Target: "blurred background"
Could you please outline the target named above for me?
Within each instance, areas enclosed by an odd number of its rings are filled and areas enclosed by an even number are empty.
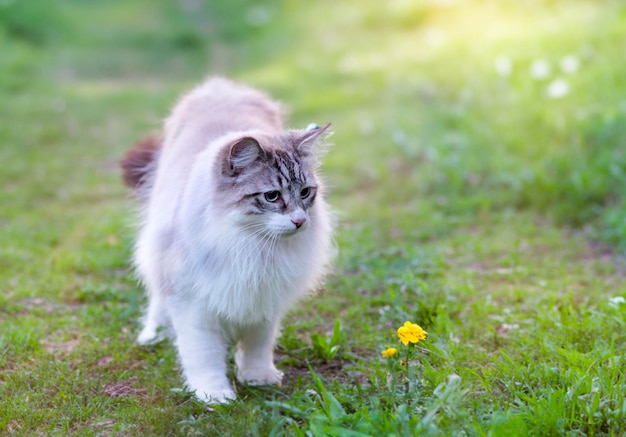
[[[623,429],[622,356],[614,359],[624,342],[623,256],[626,251],[626,8],[624,0],[262,0],[0,0],[0,432],[55,435],[108,435],[103,429],[138,435],[190,435],[193,426],[200,435],[268,435],[287,422],[295,429],[311,418],[309,362],[343,402],[353,398],[356,410],[364,403],[389,425],[406,416],[394,396],[374,383],[377,368],[382,388],[387,383],[379,352],[397,340],[392,333],[408,319],[429,331],[429,362],[418,404],[435,410],[415,410],[442,426],[441,436],[461,432],[498,435],[525,434],[514,408],[533,426],[529,434],[604,433]],[[133,200],[120,180],[119,158],[139,138],[158,131],[178,96],[211,74],[225,75],[268,91],[290,107],[289,125],[295,127],[332,122],[335,133],[324,167],[331,203],[339,216],[339,257],[326,294],[290,314],[278,344],[278,364],[288,376],[281,391],[262,392],[241,388],[246,403],[208,415],[181,392],[174,348],[160,345],[156,351],[133,346],[144,298],[128,264],[133,243]],[[451,372],[461,376],[469,407],[443,407],[432,392]],[[292,421],[284,410],[266,398],[305,405]],[[600,400],[595,370],[611,376],[600,385],[609,397]],[[520,399],[531,399],[530,385],[540,401],[525,410]],[[341,350],[330,352],[336,326]],[[408,433],[376,426],[380,434]],[[599,408],[615,419],[604,423]],[[546,427],[546,414],[553,415],[553,428]],[[355,415],[355,429],[368,424]],[[579,397],[570,387],[587,387]]]
[[[466,216],[479,217],[502,210],[533,209],[562,224],[581,228],[623,252],[626,248],[625,203],[626,73],[626,6],[620,1],[550,0],[392,0],[382,4],[375,0],[319,1],[278,0],[262,1],[139,0],[129,1],[63,0],[44,2],[33,0],[1,0],[0,5],[0,155],[4,215],[54,199],[51,208],[102,202],[93,195],[116,197],[123,189],[116,184],[116,159],[142,134],[157,130],[178,95],[210,74],[227,75],[265,89],[291,106],[291,126],[333,121],[335,149],[329,156],[326,170],[335,196],[349,217],[377,208],[371,220],[397,220],[404,212],[427,224],[423,230],[431,236]]]

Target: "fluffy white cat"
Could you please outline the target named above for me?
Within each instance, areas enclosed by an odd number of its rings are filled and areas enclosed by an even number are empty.
[[[321,138],[328,126],[313,130],[284,130],[280,106],[261,91],[220,78],[211,78],[181,99],[165,123],[163,141],[145,140],[128,152],[122,164],[125,182],[136,190],[142,203],[142,215],[134,259],[136,268],[149,296],[149,304],[138,343],[147,344],[159,340],[159,326],[172,327],[187,387],[207,403],[222,403],[235,398],[235,393],[227,377],[227,347],[237,343],[235,358],[239,382],[253,385],[280,384],[282,375],[273,363],[273,350],[281,318],[295,301],[319,285],[331,258],[332,225],[321,184],[316,172],[319,164]]]

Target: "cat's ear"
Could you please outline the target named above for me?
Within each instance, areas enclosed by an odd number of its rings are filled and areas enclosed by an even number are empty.
[[[331,125],[331,123],[327,123],[325,126],[316,128],[311,130],[306,130],[296,138],[296,147],[299,152],[304,156],[317,156],[321,155],[320,151],[317,146],[322,136],[328,129]]]
[[[261,147],[258,141],[251,137],[244,137],[233,144],[230,148],[228,155],[227,169],[230,174],[233,175],[237,174],[257,160],[262,158],[265,156],[265,152]]]

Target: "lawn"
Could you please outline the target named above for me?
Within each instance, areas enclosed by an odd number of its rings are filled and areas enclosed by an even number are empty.
[[[623,435],[626,428],[626,261],[626,76],[623,69],[626,34],[626,5],[618,0],[500,0],[282,1],[16,0],[0,2],[0,435],[221,435],[402,436]],[[323,167],[337,221],[338,256],[324,293],[310,298],[289,314],[277,346],[277,366],[286,373],[282,388],[237,387],[238,401],[209,410],[183,389],[174,348],[168,341],[146,349],[134,343],[145,298],[128,265],[134,239],[134,201],[120,181],[119,158],[140,136],[157,131],[178,96],[210,74],[222,74],[261,88],[289,104],[291,126],[333,122],[332,146]],[[406,320],[417,323],[429,333],[402,366],[406,351],[395,332]],[[388,347],[398,348],[400,356],[385,359],[380,353]]]

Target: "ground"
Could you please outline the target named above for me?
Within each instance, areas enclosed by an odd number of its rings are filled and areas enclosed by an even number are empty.
[[[0,2],[0,434],[18,435],[622,435],[626,416],[623,368],[626,314],[625,248],[626,84],[622,64],[626,26],[626,10],[621,1],[547,0],[388,1],[302,2],[292,0],[256,2],[134,1],[64,1],[47,4],[31,0]],[[173,345],[165,342],[146,349],[134,343],[145,298],[128,265],[134,237],[134,201],[120,181],[118,162],[126,149],[145,134],[155,132],[179,95],[209,74],[222,74],[264,89],[288,105],[290,126],[332,122],[335,134],[323,168],[336,218],[338,257],[324,290],[288,314],[277,347],[277,365],[286,375],[282,388],[237,388],[239,401],[209,410],[183,389]],[[395,332],[407,320],[421,325],[430,335],[413,349],[408,366],[399,364],[407,352]],[[399,349],[400,357],[385,358],[380,353],[390,346]]]

